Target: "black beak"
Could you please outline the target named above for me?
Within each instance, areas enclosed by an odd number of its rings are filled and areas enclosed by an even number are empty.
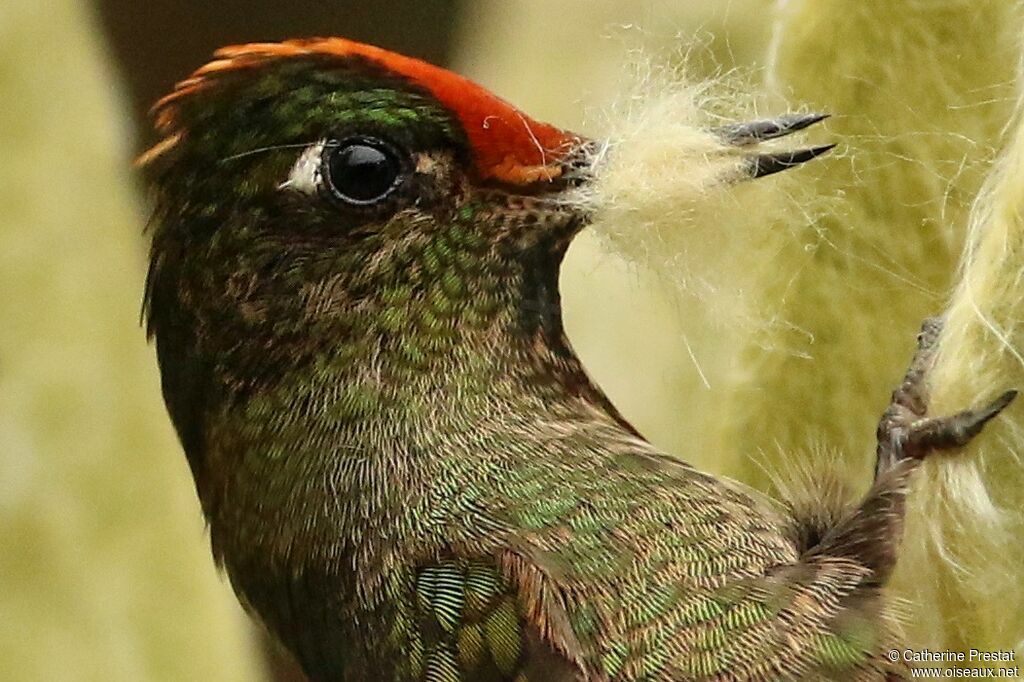
[[[774,174],[802,164],[826,153],[835,147],[834,143],[795,151],[757,155],[750,158],[749,163],[749,169],[750,177],[756,179]]]
[[[725,142],[734,147],[754,147],[764,142],[786,136],[809,127],[828,118],[829,114],[815,113],[807,114],[791,114],[772,119],[768,119],[724,126],[714,130]],[[752,154],[748,156],[747,171],[749,178],[756,179],[777,173],[802,164],[826,153],[835,147],[835,143],[796,150]]]

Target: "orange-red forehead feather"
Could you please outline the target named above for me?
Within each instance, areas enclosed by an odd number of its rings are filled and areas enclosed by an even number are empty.
[[[559,177],[562,172],[561,160],[582,141],[579,137],[530,118],[508,103],[467,78],[417,59],[404,56],[379,48],[339,38],[284,41],[280,43],[256,43],[222,48],[215,53],[215,60],[197,70],[190,78],[179,84],[175,91],[157,103],[158,125],[165,124],[171,114],[167,105],[200,89],[218,72],[256,66],[270,59],[320,55],[328,55],[346,58],[357,56],[369,60],[425,89],[458,118],[471,144],[477,171],[482,178],[520,185]]]

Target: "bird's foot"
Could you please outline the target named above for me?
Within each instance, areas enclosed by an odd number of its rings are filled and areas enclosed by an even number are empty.
[[[875,479],[898,463],[908,459],[921,460],[936,451],[949,450],[964,446],[980,433],[986,424],[1011,403],[1018,393],[1014,390],[1007,391],[986,406],[976,409],[969,409],[944,417],[930,417],[926,375],[934,360],[935,346],[942,327],[942,318],[934,317],[926,320],[918,337],[918,349],[900,386],[893,392],[891,403],[882,416],[877,429],[877,454]]]

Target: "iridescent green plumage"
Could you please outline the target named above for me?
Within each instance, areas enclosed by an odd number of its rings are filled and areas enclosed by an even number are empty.
[[[481,168],[484,157],[520,161],[532,151],[509,147],[463,125],[491,102],[479,92],[467,92],[466,112],[440,104],[445,83],[419,80],[386,61],[324,49],[262,46],[187,81],[160,113],[166,140],[149,164],[158,199],[146,312],[159,354],[167,402],[193,470],[217,556],[241,598],[317,680],[658,680],[881,679],[900,671],[881,654],[895,644],[879,588],[890,568],[909,465],[882,473],[860,511],[827,508],[812,521],[778,508],[737,484],[713,478],[657,451],[631,428],[587,377],[562,331],[557,272],[566,247],[587,219],[559,197],[573,180],[573,150],[548,150],[541,166]],[[404,173],[398,190],[374,206],[342,206],[324,190],[322,159],[351,135],[380,137],[403,152]]]

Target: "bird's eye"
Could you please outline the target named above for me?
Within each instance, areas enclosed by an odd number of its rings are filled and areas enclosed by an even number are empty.
[[[388,144],[381,140],[372,138],[354,138],[325,146],[323,166],[328,187],[336,198],[351,205],[364,206],[375,204],[390,195],[400,183],[402,176],[402,166],[397,152]]]

